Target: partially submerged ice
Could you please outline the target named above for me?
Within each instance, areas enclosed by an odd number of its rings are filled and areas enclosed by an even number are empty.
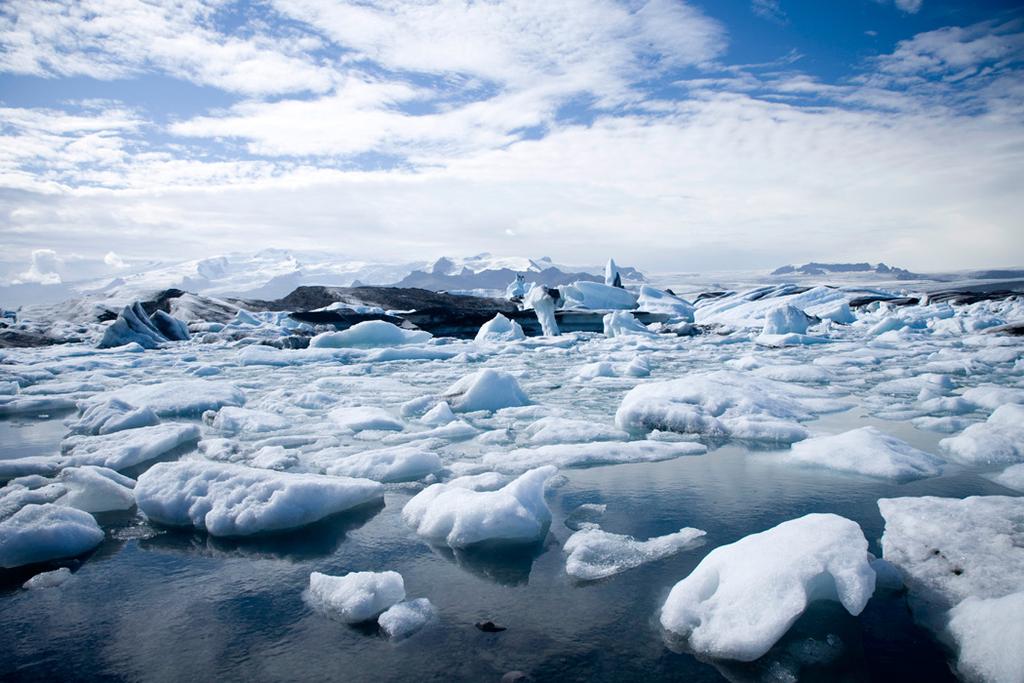
[[[563,549],[566,554],[566,573],[577,580],[592,580],[605,578],[700,545],[706,532],[696,528],[685,527],[674,533],[641,541],[630,536],[607,532],[598,528],[587,528],[577,531],[566,540]]]
[[[856,522],[833,514],[810,514],[712,550],[690,575],[674,586],[660,612],[660,624],[668,631],[686,639],[693,651],[715,658],[753,661],[766,653],[815,600],[838,600],[852,616],[860,614],[875,590],[875,573],[868,561],[868,543]]]
[[[115,320],[105,331],[99,343],[99,348],[110,348],[135,343],[147,349],[153,349],[169,341],[181,341],[189,339],[187,327],[180,321],[161,311],[156,311],[151,319],[139,301],[124,307]]]
[[[731,371],[714,371],[690,374],[681,379],[641,384],[629,391],[623,399],[615,417],[616,426],[629,431],[646,431],[657,430],[780,443],[791,443],[808,437],[807,430],[798,423],[814,418],[818,414],[843,409],[847,407],[816,390]]]
[[[504,408],[525,406],[530,404],[530,400],[523,391],[515,377],[507,372],[486,368],[462,378],[449,387],[442,395],[454,412],[494,411]]]
[[[310,341],[309,347],[314,348],[373,348],[399,346],[411,344],[421,344],[429,341],[432,337],[431,333],[425,331],[404,329],[387,321],[377,320],[371,320],[358,323],[347,329],[339,332],[325,332],[315,336]]]
[[[412,600],[404,601],[395,604],[382,613],[378,618],[378,624],[386,637],[396,640],[411,636],[436,618],[436,610],[430,601],[425,597]]]
[[[551,513],[544,499],[545,484],[558,470],[552,466],[544,466],[528,471],[496,491],[476,491],[449,484],[433,484],[419,493],[406,504],[402,512],[403,519],[423,538],[433,543],[448,545],[453,548],[463,548],[484,543],[526,543],[541,540],[551,523]]]
[[[521,340],[526,338],[525,332],[518,322],[509,319],[500,313],[497,313],[493,319],[482,325],[475,338],[475,342],[505,342]]]
[[[297,473],[286,473],[237,465],[192,460],[157,464],[140,476],[135,491],[138,507],[151,521],[170,526],[192,526],[216,536],[240,536],[279,531],[307,525],[334,514],[380,499],[384,489],[380,483],[364,479]]]
[[[952,642],[957,658],[957,668],[965,679],[1015,683],[1024,678],[1024,650],[1019,646],[1024,640],[1024,497],[975,496],[962,499],[931,497],[910,497],[879,500],[878,504],[885,523],[882,545],[884,558],[898,568],[909,591],[910,601],[916,619]]]
[[[1003,464],[1024,461],[1024,405],[1007,404],[996,408],[985,422],[970,425],[960,434],[940,441],[940,445],[953,459],[966,464]]]
[[[333,576],[317,572],[311,572],[306,598],[316,608],[349,623],[358,623],[371,620],[389,608],[405,599],[406,594],[402,576],[396,571],[368,572],[353,572],[340,576]]]
[[[871,425],[838,434],[811,438],[794,444],[784,459],[790,462],[896,481],[903,481],[940,475],[942,471],[943,459],[915,448],[902,440],[886,434]]]
[[[0,568],[11,568],[82,555],[97,546],[104,539],[104,534],[91,514],[74,508],[47,503],[43,504],[28,504],[0,523]]]

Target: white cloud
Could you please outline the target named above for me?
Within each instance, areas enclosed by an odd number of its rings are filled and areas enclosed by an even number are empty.
[[[58,271],[63,263],[54,250],[48,249],[37,249],[32,251],[30,267],[26,272],[19,274],[14,283],[19,284],[27,283],[51,285],[62,283],[61,277]]]
[[[113,251],[109,251],[104,257],[103,262],[109,266],[116,269],[123,269],[127,267],[127,265],[121,257]]]
[[[31,0],[6,0],[0,7],[0,71],[50,77],[81,75],[102,79],[122,78],[153,70],[201,84],[250,95],[276,94],[303,91],[326,92],[333,86],[335,72],[303,54],[310,47],[309,36],[275,37],[260,35],[244,38],[226,35],[210,27],[221,3],[214,0],[185,0],[169,3],[152,3],[139,0],[58,0],[47,2]]]

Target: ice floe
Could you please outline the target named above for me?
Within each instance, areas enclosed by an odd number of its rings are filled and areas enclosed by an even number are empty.
[[[0,568],[11,568],[53,560],[78,556],[96,547],[104,539],[104,534],[90,513],[73,508],[46,503],[48,504],[28,504],[0,523]]]
[[[403,578],[398,572],[386,571],[382,572],[353,572],[340,576],[333,576],[317,572],[311,572],[306,598],[316,608],[349,623],[359,623],[373,619],[394,605],[404,600],[406,595]]]
[[[537,541],[546,533],[551,521],[551,514],[544,499],[545,484],[558,470],[552,466],[544,466],[526,472],[501,488],[493,491],[478,491],[442,483],[434,484],[421,491],[406,504],[402,512],[403,519],[422,537],[430,542],[447,545],[453,548],[463,548],[483,543],[519,543]]]
[[[494,411],[504,408],[525,406],[530,404],[530,400],[523,391],[515,377],[507,372],[486,368],[462,378],[450,386],[442,395],[447,401],[454,412]]]
[[[380,320],[372,320],[358,323],[347,329],[339,332],[327,332],[314,336],[308,345],[312,348],[372,348],[425,343],[433,337],[429,332],[418,330],[408,330],[388,322]]]
[[[868,562],[867,541],[857,523],[833,514],[810,514],[712,550],[688,576],[673,587],[660,612],[660,622],[666,630],[686,639],[692,649],[709,657],[752,661],[765,653],[781,638],[813,600],[837,600],[854,616],[864,609],[875,589],[875,574]]]
[[[794,444],[784,459],[790,462],[897,481],[903,481],[939,475],[942,471],[943,459],[915,448],[901,440],[886,434],[871,426],[866,426],[839,434],[810,438]]]
[[[509,319],[499,312],[495,317],[483,325],[480,329],[475,338],[475,342],[505,342],[521,340],[527,338],[521,326],[516,322]]]
[[[1024,460],[1024,405],[1008,404],[996,409],[985,422],[970,425],[961,434],[941,440],[940,445],[951,457],[960,462],[970,464],[1005,464]]]
[[[630,536],[610,533],[597,528],[580,529],[568,538],[563,546],[563,550],[566,554],[566,572],[575,579],[590,580],[605,578],[700,545],[706,532],[698,529],[686,527],[677,532],[641,541]]]
[[[192,526],[216,536],[240,536],[285,530],[310,524],[331,515],[380,499],[383,494],[383,485],[371,480],[300,473],[285,473],[237,465],[192,460],[157,464],[140,476],[135,489],[138,507],[152,521],[171,526]]]

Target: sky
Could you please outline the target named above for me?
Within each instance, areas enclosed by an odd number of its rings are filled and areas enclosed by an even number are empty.
[[[921,271],[1024,265],[1024,10],[1019,2],[918,0],[560,0],[554,1],[350,0],[3,0],[0,11],[0,282],[56,282],[72,268],[114,273],[142,260],[172,261],[267,248],[314,250],[389,263],[477,253],[552,257],[566,263],[618,262],[658,271],[746,269],[809,261],[877,261]]]

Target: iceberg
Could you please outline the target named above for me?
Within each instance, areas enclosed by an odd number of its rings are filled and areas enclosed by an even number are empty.
[[[575,579],[590,580],[605,578],[700,545],[705,531],[687,527],[676,532],[644,541],[639,541],[630,536],[610,533],[597,528],[587,528],[577,531],[568,538],[563,547],[566,554],[566,572]]]
[[[86,410],[96,403],[117,400],[139,409],[147,408],[160,417],[197,417],[207,410],[217,410],[226,406],[242,406],[245,402],[245,396],[241,390],[228,382],[197,379],[185,379],[149,384],[127,386],[113,391],[99,394],[79,405]]]
[[[487,342],[504,342],[521,340],[527,338],[520,324],[510,319],[498,312],[493,319],[482,325],[475,338],[476,343]]]
[[[608,338],[628,336],[657,337],[656,333],[649,330],[635,318],[632,314],[627,311],[617,311],[603,315],[603,332]]]
[[[694,305],[687,301],[668,292],[646,285],[641,285],[637,305],[639,310],[646,312],[667,315],[673,321],[694,322]]]
[[[1006,404],[996,409],[985,422],[977,423],[969,426],[959,435],[943,439],[938,443],[953,459],[966,464],[1003,464],[1019,462],[1024,459],[1024,405]]]
[[[383,408],[367,406],[355,406],[351,407],[339,407],[331,410],[328,415],[333,422],[346,429],[355,432],[367,430],[384,431],[400,431],[404,429],[404,423]]]
[[[856,522],[833,514],[810,514],[712,550],[688,576],[673,587],[661,610],[660,623],[666,630],[685,638],[696,652],[715,658],[752,661],[762,656],[784,635],[813,600],[838,600],[849,613],[856,616],[864,609],[875,589],[875,573],[868,561],[868,543]]]
[[[154,426],[125,430],[98,436],[72,436],[61,442],[61,449],[67,454],[58,459],[62,466],[94,465],[118,471],[150,461],[184,444],[197,441],[200,435],[200,428],[195,424],[163,423]]]
[[[426,597],[412,600],[399,602],[390,607],[378,617],[378,624],[386,637],[395,640],[408,637],[421,629],[436,618],[436,610]]]
[[[151,521],[170,526],[192,526],[215,536],[241,536],[292,529],[310,524],[331,515],[380,499],[383,494],[383,485],[370,480],[299,473],[284,473],[238,465],[194,460],[157,464],[139,477],[135,490],[138,507]]]
[[[78,420],[72,422],[68,425],[71,433],[90,435],[102,435],[124,430],[156,425],[160,422],[159,418],[149,407],[137,408],[117,398],[107,400],[84,405],[84,410]]]
[[[414,481],[439,471],[442,467],[441,460],[436,454],[421,447],[413,446],[395,446],[386,448],[364,451],[343,457],[325,468],[326,473],[331,475],[363,478],[386,483]]]
[[[358,623],[371,620],[389,608],[405,599],[405,590],[403,578],[398,572],[387,571],[383,572],[352,572],[339,577],[312,571],[309,578],[309,586],[306,596],[308,601],[319,610],[337,616],[343,621],[349,623]]]
[[[555,337],[560,335],[555,315],[556,298],[548,288],[540,285],[534,285],[528,292],[523,301],[523,309],[533,309],[541,326],[543,335],[547,337]]]
[[[546,466],[528,471],[496,491],[477,491],[441,483],[431,485],[412,498],[404,507],[402,513],[403,519],[423,538],[433,543],[445,544],[452,548],[463,548],[484,543],[526,543],[540,540],[546,534],[551,522],[551,514],[544,499],[545,484],[558,470],[552,466]]]
[[[613,310],[620,309],[631,310],[637,308],[637,297],[625,289],[595,282],[583,281],[579,281],[563,286],[558,290],[565,304],[564,308],[570,308],[594,310]]]

